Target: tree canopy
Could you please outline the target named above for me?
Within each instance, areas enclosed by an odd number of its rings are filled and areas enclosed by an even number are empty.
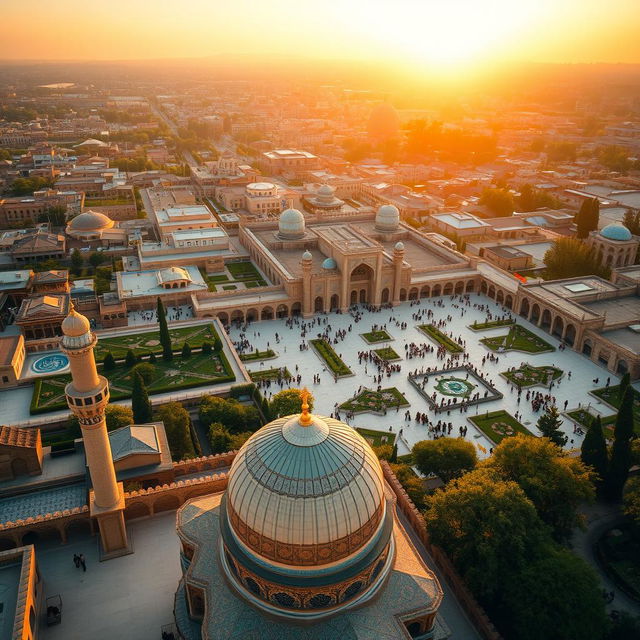
[[[145,384],[142,377],[138,372],[133,374],[132,398],[131,403],[133,414],[135,424],[144,424],[152,421],[153,415],[152,409]]]
[[[611,451],[609,466],[604,488],[608,498],[612,500],[619,500],[622,494],[623,488],[627,480],[632,460],[631,440],[634,432],[633,407],[634,399],[634,389],[629,384],[626,389],[616,417],[614,429],[614,441]]]
[[[581,458],[584,464],[587,465],[593,469],[597,477],[594,479],[597,487],[601,488],[603,482],[606,476],[608,467],[608,453],[600,416],[596,416],[591,421],[587,429],[581,448]]]
[[[561,430],[562,420],[559,416],[557,407],[553,405],[546,410],[544,414],[541,415],[537,422],[537,428],[541,431],[542,435],[548,439],[559,447],[563,447],[566,443],[568,438]]]
[[[253,431],[260,426],[260,417],[258,411],[252,406],[247,406],[240,404],[237,400],[232,398],[226,399],[214,396],[204,396],[201,400],[199,410],[199,418],[202,424],[207,428],[213,423],[217,422],[222,424],[232,435],[246,431]]]
[[[190,431],[190,417],[188,411],[179,402],[171,402],[161,406],[158,410],[157,416],[164,424],[173,459],[177,461],[190,458],[195,457],[195,452]]]
[[[301,390],[297,388],[291,388],[280,391],[273,396],[270,403],[270,412],[273,419],[284,416],[301,413],[302,409]],[[313,408],[314,399],[313,395],[310,394],[308,400],[309,408],[310,412]]]
[[[425,440],[417,442],[414,446],[412,452],[414,465],[425,475],[435,474],[446,482],[475,468],[477,461],[476,451],[473,444],[460,438],[440,438],[433,440]]]
[[[493,456],[485,463],[486,467],[496,471],[503,480],[517,482],[524,492],[534,505],[540,518],[551,527],[557,538],[566,538],[580,521],[578,507],[582,502],[593,500],[594,492],[590,472],[578,458],[570,457],[557,446],[545,438],[537,438],[520,434],[516,436],[504,439],[494,450]]]
[[[550,279],[557,279],[583,276],[588,275],[595,275],[607,278],[611,271],[602,264],[595,249],[575,238],[567,237],[557,239],[545,254],[544,259],[546,270],[546,277]]]

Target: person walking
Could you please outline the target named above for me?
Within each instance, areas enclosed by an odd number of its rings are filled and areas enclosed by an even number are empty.
[[[85,571],[86,573],[86,563],[84,555],[81,553],[79,556],[79,562],[82,567],[84,573]]]
[[[80,559],[78,555],[74,553],[73,560],[74,563],[77,569],[78,568],[80,567]]]

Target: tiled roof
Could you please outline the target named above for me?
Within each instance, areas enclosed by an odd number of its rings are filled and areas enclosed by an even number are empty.
[[[117,461],[131,454],[156,454],[160,452],[155,427],[152,425],[131,425],[113,431],[109,433],[109,437],[113,460]]]
[[[34,429],[23,429],[15,427],[4,426],[0,426],[0,445],[30,448],[36,446],[38,437],[38,431]]]

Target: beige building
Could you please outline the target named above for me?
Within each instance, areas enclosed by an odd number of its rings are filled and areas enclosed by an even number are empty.
[[[0,389],[16,386],[22,372],[26,353],[24,339],[22,335],[0,336]]]

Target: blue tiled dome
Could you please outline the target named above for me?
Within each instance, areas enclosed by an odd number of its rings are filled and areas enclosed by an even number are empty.
[[[606,226],[600,231],[600,235],[610,240],[621,241],[628,241],[632,239],[632,235],[628,228],[620,224],[611,224]]]
[[[322,264],[322,268],[328,270],[334,269],[337,268],[337,264],[335,260],[334,259],[329,257],[324,260]]]

